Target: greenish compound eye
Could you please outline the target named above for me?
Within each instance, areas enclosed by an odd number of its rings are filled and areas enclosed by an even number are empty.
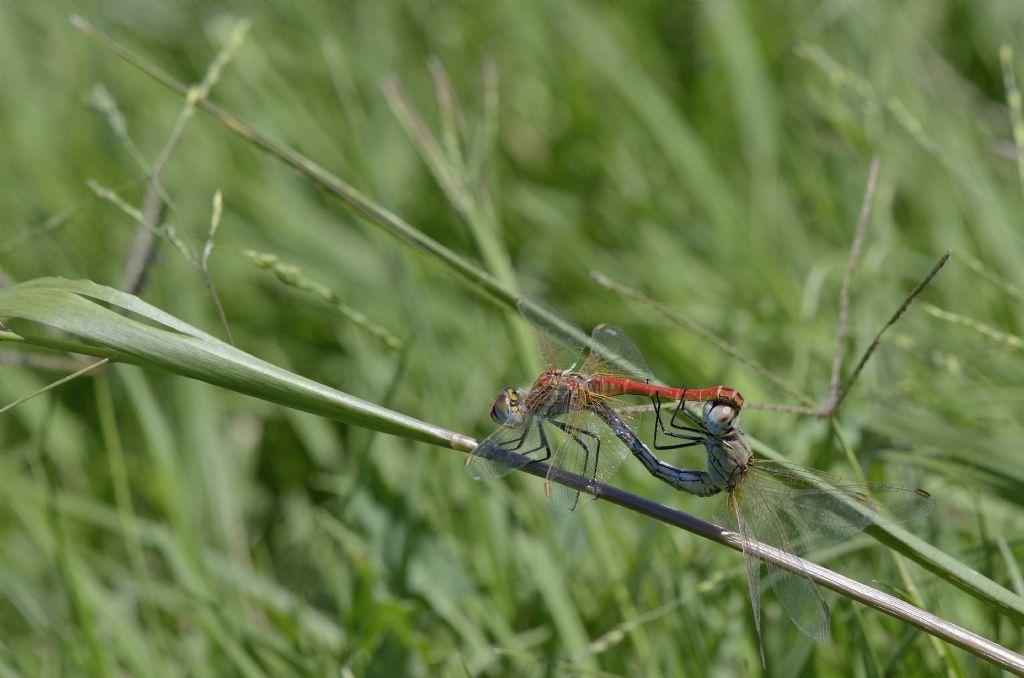
[[[506,387],[499,392],[491,404],[490,415],[494,422],[504,425],[516,425],[522,422],[522,414],[519,408],[519,396],[517,390],[511,387]]]

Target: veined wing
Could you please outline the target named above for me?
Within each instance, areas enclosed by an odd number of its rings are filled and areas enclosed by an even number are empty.
[[[872,523],[885,525],[910,521],[931,514],[935,503],[924,490],[905,488],[876,482],[860,483],[792,464],[759,460],[749,473],[740,492],[759,494],[764,502],[771,505],[789,531],[791,547],[795,553],[804,553],[815,548],[838,542],[862,530]]]
[[[651,380],[651,375],[640,350],[622,329],[612,325],[600,324],[595,327],[591,335],[589,348],[590,352],[581,371],[590,376],[617,376],[642,381]]]
[[[488,480],[501,477],[533,461],[542,460],[549,456],[551,448],[543,436],[540,419],[528,414],[519,425],[511,426],[502,425],[479,444],[477,448],[466,458],[466,473],[475,480]]]
[[[766,562],[767,579],[781,604],[794,624],[805,634],[814,640],[822,640],[828,635],[830,623],[829,611],[816,586],[805,574],[801,574],[803,567],[795,555],[794,538],[799,538],[799,532],[788,520],[791,514],[778,511],[771,495],[762,493],[744,483],[729,499],[734,503],[734,520],[740,534],[747,540],[752,538],[784,552],[794,571]],[[748,579],[759,566],[748,563]],[[751,581],[752,603],[756,597],[754,577]],[[760,607],[754,603],[756,618]],[[745,555],[750,550],[745,543]]]
[[[802,553],[813,548],[836,542],[862,530],[871,523],[883,524],[911,520],[929,514],[934,504],[926,492],[877,483],[858,483],[792,464],[760,461],[750,471],[735,493],[750,533],[760,541],[791,554]],[[795,625],[809,637],[819,640],[828,635],[829,625],[828,609],[813,582],[800,572],[803,567],[793,558],[796,573],[768,564],[769,581],[780,602]]]
[[[609,427],[608,423],[590,409],[590,402],[596,396],[581,394],[581,406],[570,411],[563,421],[549,420],[545,422],[545,429],[554,429],[548,436],[550,440],[559,437],[545,489],[555,510],[573,511],[588,503],[595,495],[553,482],[552,475],[558,469],[581,476],[590,481],[607,482],[619,469],[623,461],[630,453],[620,436],[629,437],[641,444],[625,422],[615,421],[618,432]],[[598,399],[600,405],[608,408],[603,399]]]
[[[544,303],[534,299],[520,299],[517,305],[521,313],[532,323],[537,339],[538,347],[547,368],[582,372],[589,376],[618,376],[642,381],[651,378],[640,351],[624,332],[615,326],[603,324],[596,326],[589,337],[579,328]]]
[[[553,369],[578,371],[586,357],[585,347],[587,341],[587,334],[542,301],[531,298],[520,298],[517,302],[518,309],[533,327],[538,349],[546,368]]]
[[[748,592],[752,609],[762,662],[762,665],[766,665],[761,624],[760,587],[760,561],[751,553],[750,546],[751,542],[757,540],[745,518],[744,513],[736,504],[734,495],[730,493],[726,496],[727,511],[726,515],[716,517],[717,521],[724,524],[741,536],[741,545],[748,587]]]

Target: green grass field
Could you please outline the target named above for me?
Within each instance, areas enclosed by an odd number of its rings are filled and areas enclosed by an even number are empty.
[[[1012,0],[796,3],[540,0],[467,2],[0,3],[0,310],[0,408],[105,356],[114,362],[1,412],[0,435],[0,674],[119,676],[324,675],[999,676],[992,663],[832,592],[832,638],[815,644],[793,626],[769,589],[761,601],[768,671],[762,670],[740,554],[605,501],[566,517],[549,511],[541,480],[522,474],[480,484],[464,473],[464,455],[395,413],[478,439],[492,431],[487,404],[501,386],[528,384],[541,367],[514,297],[535,295],[584,328],[606,321],[628,331],[663,384],[738,387],[750,403],[821,406],[828,397],[841,290],[873,157],[880,166],[863,248],[850,284],[843,380],[878,331],[948,248],[954,257],[885,336],[834,420],[751,408],[742,424],[764,449],[818,470],[929,490],[936,513],[906,528],[949,562],[925,569],[917,542],[885,545],[865,534],[810,555],[814,561],[911,602],[1016,652],[1024,649],[1024,449],[1024,219],[1024,126],[1017,83],[1024,82],[1024,7]],[[270,151],[199,109],[72,23],[73,14],[182,83],[207,85],[192,100],[222,105],[277,144]],[[628,459],[613,484],[709,521],[722,503],[675,493]],[[736,347],[726,351],[654,308],[594,281],[593,271],[644,294]],[[160,219],[152,263],[131,253],[146,233],[137,214]],[[123,289],[141,265],[136,287],[146,306],[70,279]],[[661,455],[677,466],[704,467],[697,448]],[[226,340],[218,299],[239,354],[184,324]],[[201,264],[214,211],[220,215],[211,255]]]

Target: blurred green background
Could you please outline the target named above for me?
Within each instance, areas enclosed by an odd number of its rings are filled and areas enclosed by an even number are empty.
[[[926,488],[937,498],[937,514],[911,529],[946,552],[1021,595],[1023,480],[1020,455],[1022,383],[1022,185],[999,48],[1024,78],[1024,10],[1018,2],[590,2],[0,3],[0,268],[8,284],[51,274],[119,286],[136,228],[132,219],[88,189],[90,178],[140,205],[147,170],[168,138],[183,102],[70,25],[73,11],[185,82],[197,82],[240,19],[252,21],[249,33],[210,97],[311,158],[446,246],[492,269],[507,260],[520,291],[540,297],[585,328],[606,321],[626,328],[666,384],[736,386],[751,402],[797,404],[757,372],[647,308],[591,282],[592,269],[637,288],[718,334],[820,403],[826,398],[842,282],[872,156],[881,156],[880,181],[862,257],[852,282],[847,367],[940,255],[951,246],[955,258],[888,335],[844,406],[840,423],[870,478]],[[483,484],[466,478],[461,454],[320,419],[185,379],[119,366],[7,411],[0,426],[0,670],[6,675],[735,675],[761,672],[740,555],[601,502],[567,519],[551,515],[538,480],[524,476]],[[224,214],[210,268],[239,348],[365,399],[478,438],[490,432],[487,403],[500,386],[529,382],[536,369],[512,313],[324,195],[304,179],[201,113],[191,120],[163,175],[170,221],[196,250],[206,237],[214,191],[224,193]],[[993,675],[996,669],[864,607],[833,597],[833,639],[817,645],[798,634],[769,592],[763,609],[769,672],[779,675]],[[430,64],[447,72],[459,108],[465,169],[494,201],[477,223],[465,219],[435,180],[380,85],[392,77],[433,134],[443,136]],[[744,428],[796,462],[850,475],[827,421],[749,409]],[[166,243],[141,297],[216,335],[223,331],[200,276]],[[1011,648],[1023,646],[1020,627],[944,581],[907,564],[925,608]],[[899,595],[906,588],[888,551],[864,536],[815,557],[824,564]],[[398,351],[315,296],[287,287],[250,261],[246,249],[274,253],[404,342]],[[3,404],[71,371],[5,348],[0,384]],[[615,484],[709,519],[718,503],[677,494],[629,461]],[[94,106],[98,84],[116,100],[138,152],[126,146]],[[666,459],[681,466],[702,466],[700,451]],[[1007,335],[939,317],[936,307]]]

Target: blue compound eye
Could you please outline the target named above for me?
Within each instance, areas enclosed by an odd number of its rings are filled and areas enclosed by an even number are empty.
[[[740,412],[732,405],[726,402],[709,402],[704,409],[704,422],[709,431],[714,434],[719,434],[729,428]]]

